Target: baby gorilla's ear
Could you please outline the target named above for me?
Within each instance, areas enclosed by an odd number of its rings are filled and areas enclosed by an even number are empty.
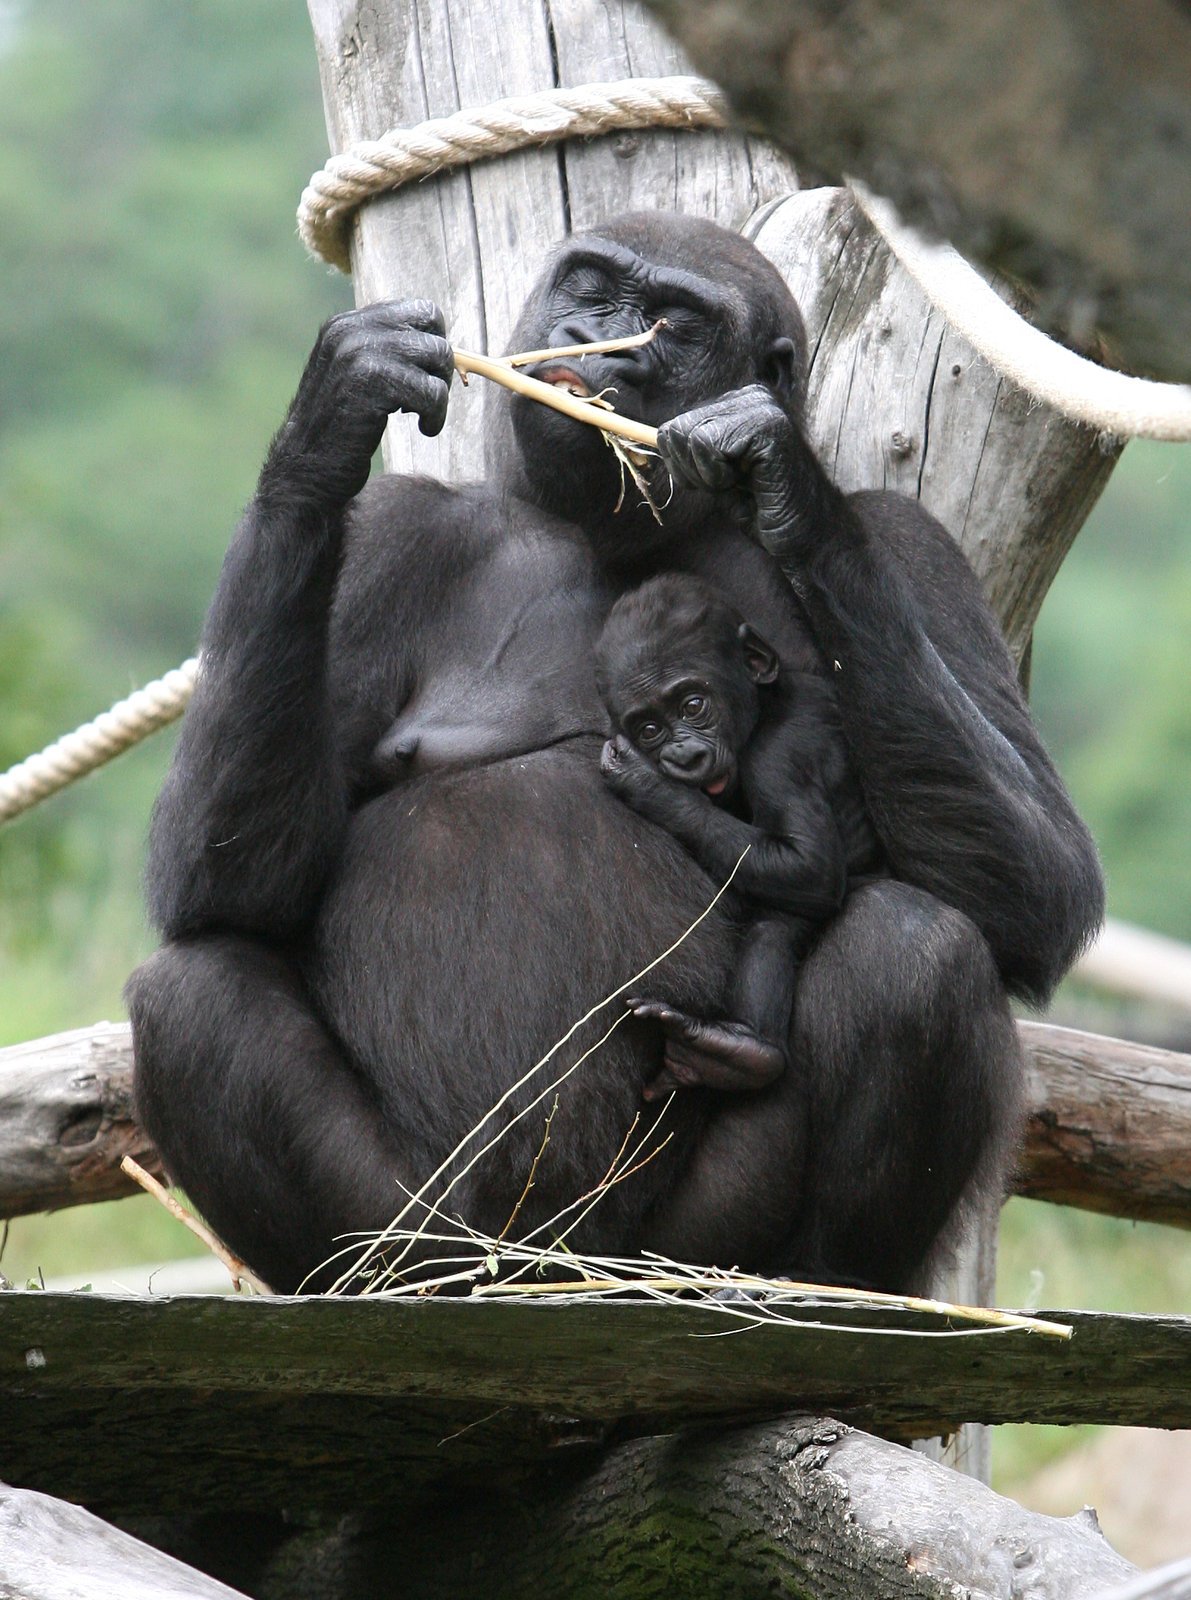
[[[758,685],[774,683],[778,675],[780,663],[777,654],[767,642],[747,623],[741,623],[738,629],[738,636],[741,642],[746,668],[752,681]]]

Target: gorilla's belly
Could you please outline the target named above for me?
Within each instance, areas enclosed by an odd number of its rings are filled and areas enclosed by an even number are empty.
[[[716,890],[688,855],[608,793],[597,772],[598,741],[584,740],[462,773],[431,775],[405,783],[356,813],[342,870],[324,905],[306,972],[321,1013],[378,1087],[390,1118],[408,1127],[424,1103],[428,1122],[464,1132],[578,1020],[664,953],[704,912]],[[717,1008],[733,958],[732,930],[718,908],[636,987],[699,1012]],[[583,1116],[600,1106],[625,1129],[642,1106],[641,1085],[660,1065],[660,1040],[635,1022],[622,1028],[581,1067]],[[558,1054],[563,1065],[594,1041],[624,1010],[613,1001]]]

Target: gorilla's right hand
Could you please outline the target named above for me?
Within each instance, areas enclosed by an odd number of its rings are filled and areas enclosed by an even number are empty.
[[[433,437],[443,429],[454,362],[441,310],[428,300],[382,302],[332,317],[322,326],[286,419],[273,442],[261,476],[259,493],[268,500],[271,490],[332,506],[344,504],[364,487],[389,414],[400,411],[417,414],[422,433]]]

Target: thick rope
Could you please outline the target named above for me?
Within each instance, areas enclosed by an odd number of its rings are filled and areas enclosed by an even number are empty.
[[[352,215],[366,201],[417,179],[511,151],[572,138],[659,127],[682,129],[719,128],[725,125],[725,101],[715,86],[695,77],[671,77],[590,84],[507,98],[484,107],[386,133],[380,140],[362,142],[331,158],[304,190],[298,212],[298,232],[309,250],[345,272],[351,271],[348,240]]]
[[[192,659],[113,706],[110,710],[0,775],[0,824],[13,819],[42,800],[108,762],[180,716],[190,698],[198,671],[198,658]]]
[[[862,210],[904,268],[919,285],[937,310],[999,374],[1071,419],[1125,438],[1144,437],[1169,441],[1191,441],[1191,386],[1151,381],[1122,374],[1100,366],[1059,345],[1018,315],[949,244],[930,242],[902,222],[893,206],[852,178],[848,181]]]
[[[517,149],[570,138],[653,127],[718,128],[725,126],[725,101],[714,86],[691,76],[594,84],[515,97],[363,143],[331,159],[304,190],[298,214],[298,229],[309,250],[349,272],[348,236],[353,212],[369,199],[421,177]],[[998,372],[1035,397],[1077,421],[1121,436],[1191,440],[1191,386],[1155,383],[1109,371],[1059,346],[1016,314],[949,245],[929,243],[902,223],[891,204],[850,180],[859,204],[882,238],[939,311]],[[181,715],[192,693],[199,663],[194,658],[0,776],[0,825],[128,749]]]

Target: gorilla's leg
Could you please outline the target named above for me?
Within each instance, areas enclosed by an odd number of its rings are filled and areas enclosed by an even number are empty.
[[[786,1270],[799,1277],[900,1291],[923,1287],[925,1268],[941,1239],[945,1242],[962,1201],[999,1188],[1019,1130],[1023,1079],[1019,1040],[988,945],[969,919],[924,892],[893,880],[857,890],[805,963],[796,996],[790,1071],[804,1082],[810,1104],[804,1202],[786,1251]]]
[[[134,1031],[135,1091],[139,1119],[158,1146],[172,1180],[181,1185],[217,1233],[276,1291],[291,1292],[348,1241],[335,1237],[350,1230],[382,1228],[396,1215],[405,1199],[396,1181],[409,1175],[387,1136],[366,1085],[310,1010],[299,982],[281,957],[249,940],[229,935],[168,943],[134,973],[125,989]],[[312,1278],[310,1289],[329,1285],[350,1257]]]
[[[680,1177],[649,1213],[641,1247],[679,1260],[774,1273],[786,1264],[777,1244],[788,1236],[791,1219],[800,1213],[804,1171],[807,1116],[806,1091],[797,1070],[787,1070],[769,1087],[752,1093],[708,1094],[708,1118]]]

